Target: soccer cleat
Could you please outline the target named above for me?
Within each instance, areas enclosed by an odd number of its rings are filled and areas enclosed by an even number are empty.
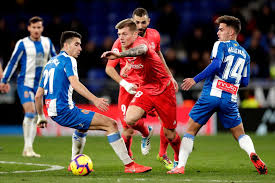
[[[178,161],[175,161],[174,159],[173,168],[174,168],[178,166]]]
[[[143,155],[147,155],[149,152],[151,148],[150,139],[153,133],[153,128],[150,126],[148,126],[149,133],[148,137],[142,137],[141,144],[141,151]]]
[[[267,168],[265,164],[256,153],[251,153],[250,156],[251,162],[253,163],[259,174],[267,174]]]
[[[180,167],[176,167],[171,170],[166,173],[168,174],[184,174],[184,167],[182,167],[178,168]]]
[[[26,147],[23,151],[22,156],[25,157],[35,157],[40,158],[41,157],[40,154],[35,153],[31,147],[27,148]]]
[[[157,158],[157,160],[161,162],[165,167],[165,168],[169,170],[173,169],[173,164],[169,158],[168,158],[166,154],[164,154],[161,158],[158,153]]]
[[[133,162],[132,165],[128,166],[125,166],[125,173],[143,173],[148,172],[152,170],[152,167],[149,167],[137,164],[138,163]]]

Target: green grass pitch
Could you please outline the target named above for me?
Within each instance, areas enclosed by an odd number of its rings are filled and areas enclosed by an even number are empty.
[[[23,145],[23,137],[19,136],[0,136],[0,146],[3,148],[0,151],[0,183],[8,183],[12,182],[17,183],[30,183],[34,182],[43,183],[55,182],[66,183],[75,183],[98,182],[102,183],[109,182],[132,183],[137,182],[141,183],[154,182],[195,182],[193,183],[202,182],[251,183],[257,182],[262,183],[275,182],[275,134],[270,134],[266,136],[257,136],[251,135],[253,141],[257,152],[267,165],[268,169],[268,175],[259,175],[245,152],[239,148],[238,144],[230,134],[219,134],[216,136],[197,136],[195,139],[194,149],[188,160],[184,175],[167,175],[166,170],[156,159],[159,147],[159,137],[155,135],[152,139],[152,148],[149,156],[142,156],[140,150],[140,136],[135,136],[133,142],[132,148],[136,162],[145,165],[154,167],[152,171],[144,174],[125,174],[122,163],[115,154],[108,143],[106,137],[102,137],[88,136],[84,153],[90,156],[94,164],[95,172],[83,177],[79,176],[75,176],[68,172],[67,168],[71,154],[71,137],[37,137],[35,141],[34,148],[36,152],[41,154],[42,158],[25,158],[21,156]],[[62,170],[35,172],[30,171],[44,170],[50,168],[44,164],[64,166]],[[168,155],[171,159],[174,155],[170,146],[168,149]],[[7,162],[16,162],[22,164],[11,164]],[[25,171],[20,173],[13,173],[17,171]]]

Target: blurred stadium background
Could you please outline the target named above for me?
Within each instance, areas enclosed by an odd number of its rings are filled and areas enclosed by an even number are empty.
[[[244,1],[232,0],[154,0],[150,1],[146,0],[135,1],[131,0],[69,0],[63,1],[43,0],[39,1],[31,0],[0,1],[0,61],[5,69],[17,40],[29,35],[27,28],[27,20],[33,16],[41,16],[44,20],[44,35],[51,38],[58,53],[60,51],[59,38],[63,30],[75,30],[83,35],[83,50],[78,62],[78,67],[80,79],[93,93],[100,97],[107,97],[113,105],[108,115],[115,118],[118,93],[118,85],[105,74],[106,60],[100,59],[100,55],[105,51],[111,49],[113,42],[118,38],[114,27],[118,21],[130,17],[134,8],[141,7],[148,9],[151,20],[149,27],[157,29],[161,35],[161,50],[165,57],[167,64],[180,85],[184,77],[193,77],[209,64],[209,58],[213,44],[217,39],[214,21],[216,17],[226,14],[238,17],[242,23],[242,31],[237,40],[247,50],[251,57],[251,82],[248,88],[241,89],[239,95],[240,110],[246,130],[261,135],[275,131],[275,22],[274,16],[275,8],[275,0],[248,0]],[[7,94],[0,94],[0,108],[1,112],[0,135],[22,135],[22,127],[23,111],[16,90],[16,73],[11,82],[11,92]],[[188,112],[199,96],[203,82],[187,92],[179,91],[177,95],[178,111],[178,116],[183,124],[186,123]],[[204,133],[213,134],[223,130],[214,115]],[[38,133],[46,135],[60,135],[71,134],[71,132],[66,133],[55,126],[48,131]],[[75,93],[74,100],[77,104],[85,108],[89,108],[88,101]],[[184,129],[177,127],[182,135]]]

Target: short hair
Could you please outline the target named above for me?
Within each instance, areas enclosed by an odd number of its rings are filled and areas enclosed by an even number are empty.
[[[147,10],[143,8],[136,8],[133,12],[132,17],[134,17],[134,15],[141,17],[146,15],[147,16],[149,17]]]
[[[235,31],[236,34],[239,34],[241,30],[241,23],[239,19],[233,16],[223,15],[225,16],[221,16],[216,19],[215,23],[217,24],[224,23],[228,26],[232,27]]]
[[[34,23],[41,22],[43,23],[43,19],[42,18],[38,16],[35,16],[29,19],[29,25]]]
[[[128,19],[125,19],[119,22],[115,27],[117,29],[121,29],[125,27],[129,27],[131,31],[136,31],[137,29],[137,27],[135,23],[131,18],[126,18]]]
[[[67,42],[67,41],[72,39],[76,37],[77,38],[81,39],[82,38],[81,34],[77,33],[79,32],[71,31],[65,31],[63,32],[62,32],[60,40],[60,47],[63,48],[65,42]]]

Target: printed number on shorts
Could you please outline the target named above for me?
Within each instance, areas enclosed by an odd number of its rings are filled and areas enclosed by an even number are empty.
[[[139,91],[135,94],[135,98],[137,98],[141,96],[142,94],[143,96],[143,92]]]
[[[123,112],[123,116],[127,115],[126,114],[126,107],[123,103],[121,106],[121,111]]]

